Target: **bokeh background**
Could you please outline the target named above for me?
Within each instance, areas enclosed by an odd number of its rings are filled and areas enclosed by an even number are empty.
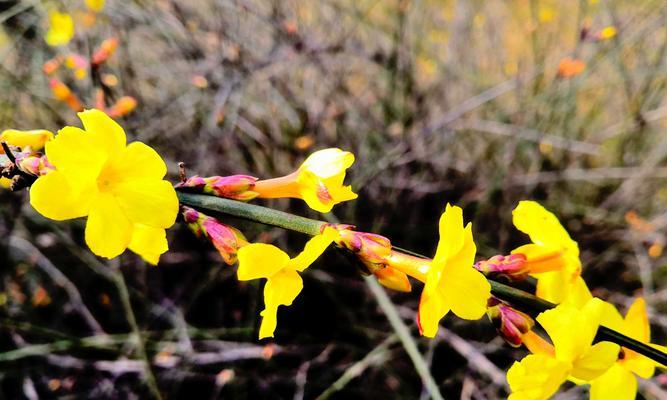
[[[557,214],[581,248],[584,277],[595,294],[625,309],[635,295],[647,297],[655,342],[664,344],[667,330],[664,244],[667,221],[667,101],[667,3],[661,0],[326,0],[322,1],[288,0],[108,0],[103,10],[92,16],[81,1],[0,1],[0,128],[56,130],[65,125],[79,125],[75,112],[54,97],[42,68],[48,59],[73,52],[88,56],[104,39],[117,38],[120,46],[98,74],[76,79],[67,67],[56,72],[88,108],[94,106],[97,89],[103,89],[108,105],[122,96],[134,96],[138,108],[119,120],[131,139],[149,143],[167,160],[173,182],[177,180],[177,162],[186,162],[189,174],[214,175],[245,173],[267,178],[289,173],[313,150],[334,146],[356,153],[357,160],[348,176],[360,199],[337,207],[329,217],[390,237],[394,244],[430,256],[437,242],[437,220],[447,201],[462,206],[467,220],[472,220],[480,258],[505,253],[529,240],[511,226],[511,211],[521,199],[535,199]],[[92,256],[83,241],[83,221],[55,223],[44,219],[28,206],[27,193],[0,192],[0,393],[3,398],[149,398],[148,375],[132,329],[141,331],[152,374],[165,398],[371,399],[428,397],[417,372],[355,266],[332,249],[304,274],[305,289],[291,308],[281,308],[275,341],[257,341],[262,282],[237,282],[234,268],[224,265],[215,250],[179,224],[169,231],[171,251],[153,268],[130,253],[110,262]],[[414,322],[421,286],[415,282],[412,294],[389,293],[431,368],[431,373],[445,398],[494,399],[508,396],[503,371],[526,352],[505,346],[488,321],[465,322],[448,316],[437,340],[420,339]],[[295,255],[306,240],[300,235],[224,217],[254,241],[273,242]],[[73,14],[77,35],[68,45],[55,48],[44,43],[49,11],[55,9]],[[665,400],[667,375],[640,382],[640,398]],[[314,218],[322,218],[298,200],[259,203]],[[586,388],[567,385],[558,398],[582,398]]]

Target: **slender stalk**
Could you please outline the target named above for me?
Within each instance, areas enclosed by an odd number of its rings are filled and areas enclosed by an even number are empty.
[[[408,328],[401,318],[393,303],[382,286],[376,281],[374,277],[369,276],[364,278],[367,284],[400,340],[405,349],[431,398],[435,400],[444,400],[424,358],[417,346]]]
[[[311,235],[315,235],[321,233],[321,228],[326,222],[302,217],[260,206],[212,196],[178,192],[181,203],[190,206],[218,212],[238,217]],[[492,294],[497,297],[512,304],[523,311],[536,315],[555,306],[556,305],[523,291],[493,280],[489,279],[492,289]],[[607,341],[615,343],[634,351],[662,364],[667,366],[667,354],[660,351],[648,345],[601,325],[596,336],[596,341]],[[412,256],[421,257],[418,253],[411,253]]]
[[[119,269],[114,269],[114,283],[119,293],[119,296],[128,322],[132,331],[137,352],[144,365],[146,376],[147,385],[153,398],[160,400],[162,399],[157,383],[156,379],[152,371],[152,367],[145,348],[144,340],[136,320],[134,312],[132,308],[129,294],[125,280],[122,273]]]

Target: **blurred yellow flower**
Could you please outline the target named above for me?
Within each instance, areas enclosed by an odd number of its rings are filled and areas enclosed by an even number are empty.
[[[421,334],[428,337],[435,337],[439,326],[439,322],[450,310],[460,318],[471,320],[475,320],[484,316],[487,306],[487,301],[490,296],[490,285],[483,274],[473,268],[476,247],[473,240],[471,223],[463,225],[462,208],[447,204],[445,212],[441,216],[439,223],[439,230],[440,238],[435,255],[428,271],[420,302],[418,316],[418,322]]]
[[[580,74],[584,71],[586,67],[586,63],[579,59],[574,59],[567,57],[561,60],[558,66],[557,75],[562,78],[570,78],[576,76]]]
[[[13,129],[7,129],[0,134],[0,142],[5,142],[9,145],[21,148],[21,150],[25,150],[28,148],[33,151],[37,151],[42,149],[47,141],[51,140],[54,136],[52,132],[42,129],[25,131]],[[1,147],[0,149],[0,154],[4,153]]]
[[[637,380],[634,375],[647,379],[654,375],[656,363],[652,360],[647,358],[627,348],[622,348],[618,360],[609,370],[591,382],[591,387],[590,391],[592,400],[601,400],[613,398],[619,400],[628,400],[635,399],[637,392]],[[614,306],[610,304],[602,324],[643,343],[649,344],[651,339],[650,328],[645,302],[643,298],[636,298],[623,319]],[[663,351],[667,350],[663,346],[652,345]]]
[[[46,34],[45,39],[46,43],[51,46],[59,46],[67,44],[74,37],[74,24],[71,15],[67,13],[61,13],[57,11],[53,11],[49,13],[49,28]]]
[[[612,26],[607,26],[600,31],[598,36],[599,40],[607,40],[612,38],[616,36],[617,32],[616,28]]]
[[[94,12],[101,12],[104,7],[105,3],[105,0],[85,0],[85,5],[86,3],[87,8]]]
[[[239,249],[238,254],[239,265],[237,272],[237,276],[240,281],[245,281],[263,278],[267,279],[264,289],[264,297],[265,309],[261,312],[262,320],[259,333],[259,338],[273,337],[277,324],[277,310],[280,305],[290,306],[303,288],[303,281],[299,274],[314,262],[339,235],[335,229],[327,227],[322,234],[313,237],[306,244],[304,249],[299,255],[292,259],[283,251],[272,245],[260,243],[249,244]]]
[[[530,355],[520,362],[515,362],[507,373],[508,382],[512,391],[511,399],[548,399],[568,377],[575,380],[588,382],[597,378],[611,368],[617,358],[620,347],[616,344],[608,342],[592,344],[606,309],[605,303],[598,298],[592,298],[581,309],[570,303],[564,303],[539,315],[537,320],[550,337],[553,346],[542,346],[536,354]]]
[[[535,201],[521,201],[513,211],[513,222],[516,228],[530,237],[532,244],[525,245],[513,250],[511,254],[522,254],[526,256],[528,268],[533,276],[538,279],[536,295],[546,300],[556,303],[562,302],[575,287],[580,276],[581,268],[578,245],[569,235],[556,216]]]
[[[255,183],[254,191],[259,193],[259,198],[301,198],[314,210],[325,213],[330,211],[335,204],[357,198],[350,186],[343,186],[346,170],[353,164],[355,159],[353,154],[336,148],[330,148],[318,151],[310,155],[296,171],[291,174],[277,178],[259,181]]]
[[[85,232],[85,240],[92,251],[101,257],[112,258],[118,256],[127,248],[142,256],[149,263],[156,264],[160,255],[167,250],[165,230],[173,225],[178,211],[178,200],[174,189],[171,184],[163,179],[167,171],[164,161],[152,148],[140,142],[136,142],[126,145],[126,136],[121,126],[101,111],[94,109],[78,113],[85,129],[68,126],[60,130],[54,140],[47,142],[45,151],[47,158],[56,169],[37,179],[30,189],[30,202],[37,211],[46,217],[58,221],[88,216]]]

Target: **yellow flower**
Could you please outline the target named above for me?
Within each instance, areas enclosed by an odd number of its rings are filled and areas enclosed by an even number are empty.
[[[264,289],[264,297],[265,309],[261,312],[262,320],[259,333],[259,338],[273,337],[277,324],[277,310],[280,305],[290,306],[303,288],[303,281],[298,272],[302,272],[320,256],[331,243],[340,236],[334,228],[326,228],[322,234],[313,237],[307,242],[303,251],[296,257],[292,259],[284,252],[273,245],[258,243],[249,244],[239,249],[238,254],[239,265],[237,272],[237,276],[240,281],[245,281],[263,278],[267,279]]]
[[[87,8],[94,12],[101,12],[104,7],[105,3],[105,0],[85,0],[85,5],[86,3]]]
[[[33,151],[37,151],[42,149],[47,141],[51,140],[54,136],[52,132],[45,130],[32,130],[24,131],[12,129],[4,130],[0,135],[0,142],[5,142],[9,145],[21,148],[21,150],[26,150],[28,148]],[[0,147],[0,154],[5,153]]]
[[[45,37],[47,44],[51,46],[57,46],[66,45],[74,37],[74,24],[71,15],[67,13],[61,13],[57,11],[53,11],[49,13],[49,21],[50,25]]]
[[[167,250],[165,230],[173,225],[178,211],[178,200],[172,185],[163,179],[167,171],[165,163],[152,148],[140,142],[134,142],[126,146],[126,136],[121,126],[101,111],[93,109],[78,114],[86,130],[69,126],[60,130],[54,140],[47,142],[45,151],[47,158],[56,169],[37,179],[30,190],[30,202],[37,211],[46,217],[58,221],[88,216],[84,238],[92,251],[99,256],[110,258],[120,255],[127,248],[142,256],[149,263],[156,264],[160,255]]]
[[[622,348],[619,358],[609,370],[591,382],[591,400],[600,400],[612,398],[620,400],[626,399],[630,400],[636,398],[637,388],[637,380],[634,375],[647,379],[654,374],[656,363],[649,359],[629,349]],[[641,342],[650,344],[650,326],[647,314],[644,298],[636,298],[623,319],[614,306],[609,304],[604,325]]]
[[[519,362],[514,363],[507,373],[507,379],[510,385],[511,393],[508,400],[538,400],[550,398],[567,378],[570,368],[570,364],[558,360],[543,354],[532,354],[527,356]]]
[[[581,268],[581,263],[579,259],[579,249],[577,243],[571,239],[568,233],[553,214],[534,201],[521,201],[513,211],[513,222],[516,228],[528,235],[533,243],[522,246],[512,251],[512,254],[524,254],[527,259],[527,263],[532,275],[536,277],[538,281],[536,295],[546,300],[556,303],[562,302],[574,288],[580,278]]]
[[[352,191],[351,186],[343,186],[346,170],[353,164],[355,159],[353,154],[336,148],[330,148],[315,152],[306,159],[297,171],[285,176],[256,182],[253,190],[259,193],[259,198],[283,198],[287,197],[303,199],[311,209],[321,212],[329,212],[335,204],[357,198],[356,194]]]
[[[481,318],[486,312],[487,301],[490,296],[490,285],[483,274],[473,268],[476,247],[473,240],[471,223],[463,226],[462,208],[447,204],[445,212],[441,216],[439,223],[439,230],[440,238],[435,255],[428,271],[420,302],[418,316],[418,322],[421,334],[428,337],[435,337],[439,326],[439,322],[450,310],[460,318],[474,320]]]
[[[537,354],[530,355],[520,362],[515,362],[506,375],[513,394],[510,399],[545,399],[551,396],[567,378],[577,381],[590,381],[597,378],[610,369],[616,360],[620,347],[614,343],[606,342],[592,343],[606,311],[606,304],[598,298],[592,298],[581,309],[568,302],[540,314],[537,320],[550,337],[553,347],[545,343],[529,348]]]

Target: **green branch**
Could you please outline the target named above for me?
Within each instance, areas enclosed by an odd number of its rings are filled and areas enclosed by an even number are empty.
[[[206,195],[178,192],[179,199],[183,204],[197,208],[214,211],[257,222],[311,235],[319,234],[321,227],[327,222],[302,217],[260,206]],[[531,294],[493,280],[489,279],[492,289],[492,294],[500,299],[510,303],[523,311],[536,315],[555,306],[554,304],[539,298]],[[667,366],[667,354],[660,351],[648,345],[601,325],[597,333],[596,340],[613,342],[643,355],[662,364]]]

